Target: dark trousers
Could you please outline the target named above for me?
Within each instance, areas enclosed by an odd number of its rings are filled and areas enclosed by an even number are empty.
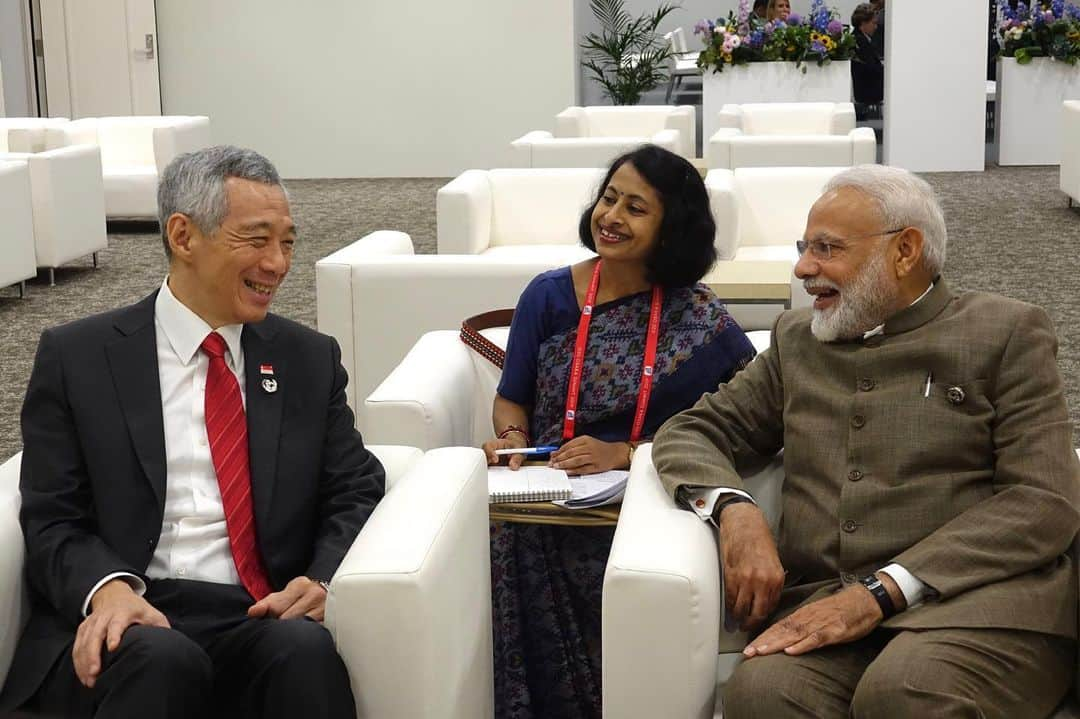
[[[328,631],[319,623],[309,619],[248,619],[245,611],[254,601],[242,587],[184,580],[160,580],[151,582],[145,598],[167,616],[172,629],[138,625],[129,626],[115,652],[103,651],[103,668],[93,689],[85,688],[75,675],[69,646],[24,710],[58,717],[152,717],[159,719],[178,717],[318,717],[354,719],[355,707],[347,672]]]

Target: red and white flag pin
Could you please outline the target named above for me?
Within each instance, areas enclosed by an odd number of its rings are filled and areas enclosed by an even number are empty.
[[[264,377],[261,383],[264,392],[269,393],[273,393],[277,391],[278,387],[278,383],[274,376],[274,371],[271,364],[260,364],[259,371]]]
[[[274,371],[271,364],[260,364],[259,370],[261,375],[273,375]]]

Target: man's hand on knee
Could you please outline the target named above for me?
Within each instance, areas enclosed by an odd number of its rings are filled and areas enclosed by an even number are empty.
[[[775,608],[779,600],[785,576],[768,523],[758,507],[748,503],[726,505],[720,512],[721,559],[724,581],[725,603],[730,616],[745,630],[753,629],[760,625]]]
[[[306,616],[321,622],[324,618],[325,603],[327,592],[320,583],[307,577],[297,577],[290,581],[283,590],[268,595],[251,606],[248,610],[248,617],[267,617],[288,619]]]
[[[74,669],[81,683],[89,688],[94,686],[102,668],[102,644],[111,652],[117,649],[125,631],[134,624],[141,624],[169,628],[170,624],[164,615],[136,593],[127,582],[121,579],[115,579],[105,584],[96,591],[91,600],[91,613],[78,627],[72,653]]]
[[[748,657],[772,654],[782,651],[790,655],[803,654],[822,647],[854,641],[867,635],[881,622],[883,617],[881,609],[869,591],[859,584],[842,590],[824,599],[805,605],[767,629],[747,646],[743,653]]]

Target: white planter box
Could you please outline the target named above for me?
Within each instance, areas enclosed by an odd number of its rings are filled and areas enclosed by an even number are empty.
[[[995,132],[999,165],[1060,165],[1062,129],[1061,125],[1062,103],[1066,100],[1080,100],[1080,66],[1072,66],[1046,58],[1034,58],[1030,64],[1022,66],[1013,58],[1000,58],[998,62]]]
[[[797,69],[794,62],[762,62],[739,66],[727,66],[721,74],[707,68],[703,74],[703,141],[705,145],[718,128],[717,115],[725,103],[784,102],[812,102],[817,101],[850,102],[852,98],[850,61],[834,61],[820,68],[815,63],[805,63]]]

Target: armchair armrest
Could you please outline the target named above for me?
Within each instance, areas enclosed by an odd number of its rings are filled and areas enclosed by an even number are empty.
[[[571,106],[556,115],[554,137],[564,138],[573,137],[589,137],[588,117],[584,107]]]
[[[830,133],[836,135],[843,135],[848,133],[855,129],[856,117],[854,104],[849,102],[835,104],[831,122]]]
[[[202,116],[185,118],[178,118],[172,125],[154,128],[153,135],[154,158],[158,173],[160,177],[167,166],[177,155],[210,146],[210,122],[208,117]]]
[[[1080,199],[1080,101],[1072,100],[1063,101],[1061,120],[1062,135],[1061,140],[1060,173],[1059,184],[1060,190],[1074,200]]]
[[[45,149],[54,149],[70,145],[81,144],[90,144],[99,145],[97,120],[93,118],[78,119],[58,126],[45,128]]]
[[[682,154],[682,146],[683,142],[680,131],[673,129],[666,129],[658,131],[649,140],[654,144],[677,154]]]
[[[365,443],[367,449],[377,457],[384,468],[386,483],[386,492],[390,492],[397,482],[409,472],[416,463],[424,454],[423,450],[412,446],[394,445],[385,445]]]
[[[468,170],[438,190],[436,200],[438,254],[480,254],[490,246],[492,203],[491,187],[486,172],[481,170]]]
[[[716,127],[742,129],[742,113],[741,108],[738,104],[726,103],[721,108],[717,115],[717,123]]]
[[[486,458],[479,449],[445,448],[426,453],[378,504],[332,580],[326,608],[326,624],[348,669],[359,717],[441,717],[469,719],[493,716],[492,647]]]
[[[665,122],[666,127],[679,131],[681,143],[677,152],[688,159],[696,158],[696,114],[693,106],[684,105],[674,107]]]
[[[734,127],[721,127],[709,139],[704,152],[708,169],[734,169],[734,162],[731,150],[731,142],[735,138],[744,136],[742,130]]]
[[[477,392],[474,365],[468,349],[455,331],[436,331],[423,334],[404,358],[363,402],[363,423],[369,441],[385,444],[402,444],[427,449],[441,447],[471,445]]]
[[[24,557],[24,543],[18,517],[21,501],[18,486],[21,452],[0,465],[0,686],[4,682],[11,664],[18,638],[29,615],[29,609],[23,571]]]
[[[869,164],[874,164],[876,161],[876,138],[874,130],[868,127],[862,127],[851,130],[848,134],[852,143],[852,165]]]
[[[353,275],[354,267],[372,257],[392,255],[413,255],[413,245],[408,234],[402,232],[381,230],[371,233],[351,244],[332,253],[316,262],[316,285],[317,325],[320,331],[336,338],[340,344],[342,364],[350,374],[347,396],[350,407],[357,408],[358,402],[355,393],[355,336],[357,319],[354,315],[355,308]]]
[[[651,444],[640,447],[635,455],[605,575],[602,600],[603,712],[605,717],[713,717],[722,600],[717,547],[713,528],[691,512],[676,507],[663,488],[651,460]]]
[[[719,260],[733,260],[738,247],[739,223],[737,195],[734,173],[727,169],[715,169],[709,171],[704,179],[717,229],[715,242]]]

